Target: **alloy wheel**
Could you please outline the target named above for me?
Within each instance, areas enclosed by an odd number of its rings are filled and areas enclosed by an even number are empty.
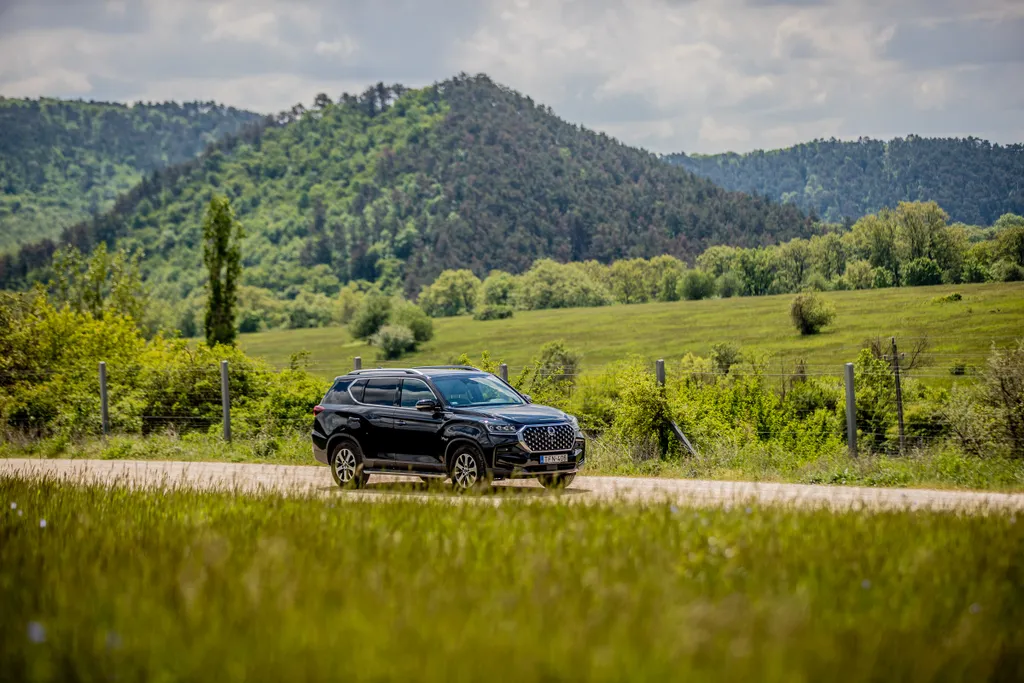
[[[459,488],[468,489],[475,485],[479,479],[479,473],[476,460],[470,452],[462,452],[456,458],[453,470],[453,481]]]
[[[353,451],[346,447],[342,447],[336,452],[334,460],[334,466],[335,472],[340,483],[344,485],[352,481],[355,477],[357,464],[356,457]]]

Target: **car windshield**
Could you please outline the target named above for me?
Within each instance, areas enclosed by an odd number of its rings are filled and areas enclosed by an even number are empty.
[[[521,405],[526,402],[513,390],[496,377],[489,375],[462,375],[438,377],[434,379],[434,384],[447,404],[454,407],[490,406],[499,405]]]

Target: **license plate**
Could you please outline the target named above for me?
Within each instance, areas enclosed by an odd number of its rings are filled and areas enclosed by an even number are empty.
[[[559,464],[568,462],[568,454],[555,454],[553,455],[540,456],[540,464]]]

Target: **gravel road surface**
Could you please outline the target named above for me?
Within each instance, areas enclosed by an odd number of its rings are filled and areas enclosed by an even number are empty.
[[[625,501],[688,505],[793,504],[808,507],[887,509],[954,509],[975,512],[995,510],[1024,510],[1024,494],[1013,494],[917,489],[901,489],[646,478],[579,476],[566,492],[547,492],[535,482],[525,480],[495,483],[493,495],[483,496],[484,500],[502,501],[510,497],[572,502]],[[11,459],[0,459],[0,474],[27,477],[55,476],[75,481],[110,484],[122,483],[144,487],[181,485],[212,489],[250,491],[273,490],[291,494],[309,494],[371,498],[403,496],[457,500],[482,500],[451,495],[450,484],[428,487],[415,478],[396,476],[372,475],[368,487],[360,491],[341,491],[335,486],[328,468],[321,466],[293,466],[196,462]]]

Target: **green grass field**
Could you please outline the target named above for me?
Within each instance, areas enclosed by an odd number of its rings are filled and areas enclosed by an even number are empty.
[[[789,305],[794,295],[788,295],[523,312],[508,320],[480,322],[464,317],[435,320],[435,338],[419,351],[402,359],[399,364],[446,363],[466,352],[475,357],[486,350],[515,369],[530,362],[542,344],[560,338],[582,351],[584,370],[600,367],[633,354],[654,358],[678,358],[690,352],[706,356],[714,342],[734,342],[746,349],[778,356],[787,373],[795,362],[802,359],[819,371],[841,373],[843,363],[853,361],[866,338],[897,336],[908,347],[916,337],[929,336],[934,374],[946,374],[955,360],[980,367],[993,341],[1004,345],[1024,334],[1024,283],[1010,283],[907,288],[826,293],[822,296],[835,303],[838,311],[836,322],[820,335],[802,338],[789,321]],[[351,338],[344,328],[273,331],[240,336],[241,348],[278,366],[288,365],[290,354],[306,351],[310,353],[311,370],[328,377],[350,370],[353,356],[362,356],[365,368],[377,364],[375,350]],[[935,298],[954,292],[963,293],[961,302],[935,303]]]
[[[373,503],[339,494],[314,498],[95,488],[1,477],[0,496],[0,667],[8,680],[217,680],[489,681],[506,680],[898,681],[1020,680],[1024,673],[1024,563],[1024,525],[1009,514],[972,515],[930,512],[805,511],[738,505],[723,509],[577,505],[508,498],[496,505],[396,498]]]

